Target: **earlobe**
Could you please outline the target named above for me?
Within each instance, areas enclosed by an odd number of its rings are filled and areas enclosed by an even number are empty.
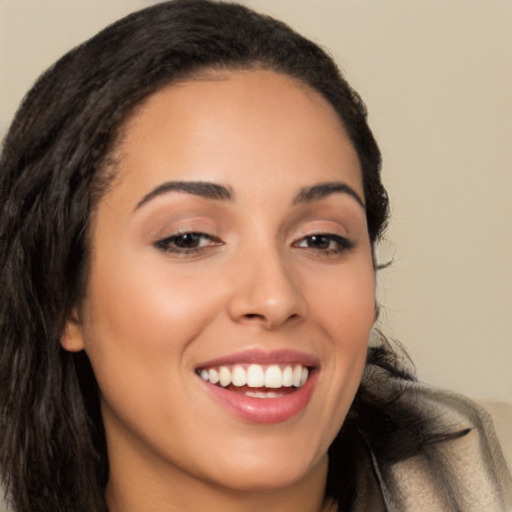
[[[60,339],[61,346],[67,351],[73,352],[77,352],[84,349],[85,347],[83,340],[83,336],[82,329],[80,324],[78,312],[75,307],[71,312]]]

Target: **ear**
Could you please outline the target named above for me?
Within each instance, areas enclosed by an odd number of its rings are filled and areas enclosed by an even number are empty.
[[[77,309],[74,307],[67,321],[60,340],[61,346],[66,350],[72,352],[77,352],[83,350],[85,347],[82,330]]]

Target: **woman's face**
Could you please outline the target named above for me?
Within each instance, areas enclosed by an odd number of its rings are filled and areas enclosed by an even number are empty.
[[[240,490],[277,488],[325,471],[328,447],[341,426],[359,384],[375,314],[374,271],[366,222],[360,165],[354,149],[333,109],[318,93],[288,77],[273,72],[257,71],[214,73],[170,86],[151,96],[129,119],[114,155],[119,176],[99,205],[92,230],[92,257],[85,300],[71,320],[62,344],[69,350],[86,349],[99,384],[113,480],[121,472],[131,472],[154,482],[171,477],[178,482],[200,481]]]

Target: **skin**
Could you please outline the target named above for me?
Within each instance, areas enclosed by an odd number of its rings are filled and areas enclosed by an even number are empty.
[[[99,383],[111,472],[106,496],[111,512],[135,510],[320,511],[327,470],[327,449],[340,428],[357,389],[362,374],[370,331],[375,317],[375,290],[374,271],[364,209],[352,195],[343,191],[297,204],[293,203],[302,188],[332,181],[350,186],[364,202],[359,160],[333,108],[317,92],[290,78],[270,71],[252,70],[209,74],[166,87],[149,98],[128,120],[114,154],[119,176],[99,205],[92,230],[92,258],[85,299],[70,318],[61,344],[70,351],[86,350]],[[213,400],[194,371],[200,363],[255,347],[262,350],[293,349],[315,356],[319,362],[318,377],[310,402],[300,413],[283,422],[263,424],[244,421]],[[152,190],[171,180],[222,184],[232,192],[232,200],[209,199],[177,190],[148,197]],[[165,251],[154,243],[181,232],[205,232],[194,252]],[[311,235],[332,234],[350,240],[352,248],[343,248],[333,237],[318,245]]]

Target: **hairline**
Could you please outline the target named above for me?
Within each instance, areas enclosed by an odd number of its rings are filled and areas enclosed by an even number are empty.
[[[119,182],[121,174],[120,163],[124,155],[120,151],[126,138],[130,122],[155,94],[178,85],[192,82],[226,80],[234,73],[241,72],[266,71],[276,73],[289,79],[294,82],[296,86],[307,92],[313,92],[321,97],[324,102],[329,106],[349,140],[358,158],[360,173],[360,178],[364,188],[364,171],[359,152],[347,129],[345,122],[331,101],[320,90],[301,78],[280,68],[275,63],[259,61],[253,61],[243,65],[239,63],[210,64],[186,71],[157,85],[127,108],[117,125],[112,129],[106,151],[101,159],[92,181],[91,188],[91,206],[86,226],[86,267],[93,250],[92,241],[92,233],[95,229],[98,205],[110,192],[115,184]]]

